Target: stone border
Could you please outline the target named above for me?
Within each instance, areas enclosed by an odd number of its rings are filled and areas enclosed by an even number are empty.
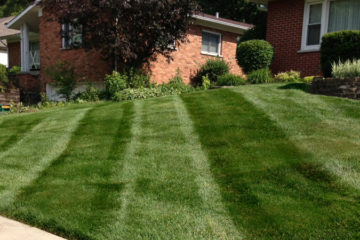
[[[7,105],[11,103],[9,102],[19,103],[20,101],[20,90],[18,89],[9,89],[8,91],[4,93],[0,93],[0,104],[3,105]]]
[[[321,94],[331,96],[335,96],[354,99],[360,99],[360,78],[328,78],[316,77],[312,83],[312,92],[316,94]]]

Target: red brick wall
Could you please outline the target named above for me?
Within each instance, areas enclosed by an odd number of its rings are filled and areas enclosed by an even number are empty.
[[[174,61],[168,63],[166,58],[160,55],[156,61],[151,63],[150,68],[152,81],[158,83],[168,82],[170,78],[174,76],[178,67],[180,68],[183,78],[188,84],[190,77],[194,75],[201,65],[208,59],[213,57],[201,54],[202,29],[211,30],[222,34],[222,51],[223,59],[228,62],[231,68],[231,72],[237,74],[242,74],[242,70],[238,65],[236,61],[237,34],[215,30],[208,28],[197,26],[192,26],[189,31],[188,36],[189,42],[178,46],[178,50],[173,53]],[[83,76],[88,79],[85,81],[93,81],[98,82],[103,80],[106,73],[112,72],[112,63],[103,60],[100,53],[95,51],[85,51],[84,49],[68,50],[61,49],[62,43],[60,35],[61,25],[57,22],[47,21],[48,17],[45,10],[40,20],[40,45],[41,67],[41,80],[44,89],[46,83],[52,81],[46,74],[46,68],[55,65],[58,59],[69,61],[74,65],[80,77],[81,81]]]
[[[59,22],[48,21],[48,14],[43,10],[43,15],[40,19],[40,45],[41,67],[41,71],[40,78],[44,88],[46,84],[52,80],[47,76],[46,71],[47,67],[55,65],[59,59],[70,62],[74,66],[79,77],[78,81],[92,81],[96,82],[103,81],[106,74],[111,73],[112,69],[112,64],[106,61],[102,58],[100,53],[94,50],[88,51],[81,49],[66,50],[62,49],[62,40],[60,34],[61,26]]]
[[[268,8],[268,16],[267,39],[275,48],[275,57],[272,65],[272,69],[275,73],[283,71],[294,70],[301,71],[302,75],[321,75],[320,64],[320,52],[304,53],[297,53],[301,48],[301,44],[303,24],[304,6],[305,5],[304,0],[279,0],[274,2],[270,2]]]
[[[21,55],[20,42],[15,42],[17,43],[8,43],[9,61],[9,66],[10,68],[14,66],[21,66]]]
[[[237,38],[239,35],[232,33],[221,31],[199,26],[191,26],[188,33],[188,38],[189,42],[181,44],[176,51],[172,54],[173,60],[169,63],[165,57],[159,56],[156,62],[151,62],[151,67],[152,81],[159,83],[166,83],[175,75],[178,67],[180,68],[182,77],[186,83],[190,83],[190,78],[195,75],[200,66],[201,65],[206,62],[206,60],[215,57],[201,54],[202,44],[202,30],[208,30],[220,33],[222,34],[222,50],[221,52],[225,61],[229,63],[232,73],[242,75],[242,70],[238,65],[236,59]]]
[[[22,91],[27,92],[35,92],[39,91],[41,86],[39,80],[39,75],[35,75],[24,73],[20,73],[22,74],[17,74],[16,77],[18,82],[18,86]]]

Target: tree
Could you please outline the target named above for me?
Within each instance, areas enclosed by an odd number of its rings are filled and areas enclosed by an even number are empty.
[[[44,12],[48,12],[52,15],[47,19],[51,21],[56,20],[62,23],[69,23],[75,27],[82,26],[85,37],[85,49],[98,49],[106,59],[113,59],[115,70],[118,64],[123,67],[130,67],[139,68],[150,61],[155,59],[160,54],[170,59],[170,54],[175,50],[173,46],[175,41],[180,42],[186,41],[186,32],[191,21],[191,13],[195,10],[196,4],[191,0],[91,0],[65,0],[60,1],[48,0],[43,1]]]
[[[0,17],[5,17],[19,14],[22,11],[26,8],[26,6],[32,2],[32,0],[0,0]]]
[[[267,12],[259,9],[255,3],[251,3],[245,0],[224,0],[220,1],[206,0],[198,0],[201,10],[207,13],[215,15],[216,12],[219,12],[221,17],[228,18],[233,20],[242,21],[252,24],[256,25],[255,29],[250,31],[246,36],[247,40],[254,39],[265,39],[266,28]]]

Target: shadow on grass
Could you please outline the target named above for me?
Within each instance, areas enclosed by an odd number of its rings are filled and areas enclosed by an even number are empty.
[[[278,89],[285,90],[291,90],[289,89],[299,90],[303,91],[307,93],[311,93],[311,85],[306,83],[291,83],[287,84],[283,86],[278,87]]]

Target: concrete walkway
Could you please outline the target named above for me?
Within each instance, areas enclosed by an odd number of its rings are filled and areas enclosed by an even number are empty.
[[[66,240],[64,239],[54,235],[33,227],[31,227],[22,223],[11,220],[0,216],[0,239],[3,240]]]

